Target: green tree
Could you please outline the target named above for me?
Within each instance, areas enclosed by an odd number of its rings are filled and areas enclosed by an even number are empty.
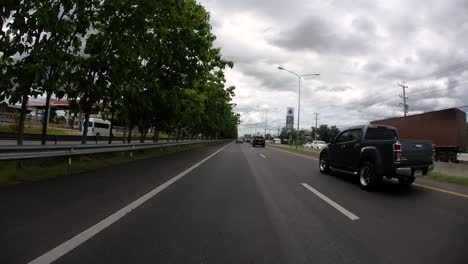
[[[21,109],[17,134],[17,145],[23,145],[24,124],[29,96],[36,96],[40,94],[41,82],[45,70],[40,65],[40,58],[41,54],[40,49],[34,49],[35,45],[44,37],[44,30],[43,26],[40,22],[41,14],[34,12],[37,5],[36,1],[7,1],[4,6],[0,9],[0,16],[2,25],[6,30],[0,30],[0,39],[2,58],[2,70],[3,74],[1,83],[3,84],[0,91],[0,97],[7,98],[12,103],[21,102]]]
[[[0,96],[23,104],[17,143],[21,143],[27,103],[30,96],[46,95],[46,107],[45,118],[49,116],[48,107],[52,94],[66,96],[75,110],[84,112],[83,136],[82,143],[86,144],[89,119],[92,111],[100,110],[104,117],[125,125],[131,130],[138,126],[142,142],[149,128],[171,132],[176,131],[178,136],[197,135],[201,133],[205,138],[228,137],[237,137],[238,114],[233,111],[235,105],[231,103],[235,88],[225,86],[224,71],[226,67],[233,67],[233,63],[223,59],[220,50],[214,47],[215,36],[211,32],[209,13],[194,0],[174,1],[105,0],[8,1],[0,12],[1,23],[11,20],[6,32],[0,31],[0,43],[2,52],[0,70],[2,74]],[[44,125],[43,137],[47,132]]]
[[[330,142],[333,139],[339,134],[340,130],[335,126],[328,127],[328,125],[322,125],[317,129],[318,139],[322,140],[326,142]]]

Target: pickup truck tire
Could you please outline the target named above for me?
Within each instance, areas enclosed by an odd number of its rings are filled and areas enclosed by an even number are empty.
[[[398,178],[398,181],[400,185],[404,186],[408,186],[412,184],[415,180],[415,177],[401,177],[403,178]]]
[[[360,168],[359,175],[359,183],[362,189],[367,190],[371,190],[375,188],[380,184],[382,180],[382,176],[377,175],[374,164],[370,162],[366,161],[364,162],[363,162]]]
[[[324,154],[320,156],[319,162],[319,166],[320,172],[324,174],[328,174],[330,171],[329,163],[328,158],[329,157],[325,154]]]

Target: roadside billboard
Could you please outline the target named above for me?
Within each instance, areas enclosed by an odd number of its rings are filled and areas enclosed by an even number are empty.
[[[286,118],[286,126],[285,126],[287,130],[292,130],[294,125],[294,108],[292,107],[287,107]]]

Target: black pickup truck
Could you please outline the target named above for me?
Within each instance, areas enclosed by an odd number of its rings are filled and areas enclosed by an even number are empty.
[[[252,138],[252,142],[251,143],[253,147],[258,146],[265,147],[265,139],[261,136],[256,136]]]
[[[321,151],[319,161],[319,168],[322,173],[328,173],[331,171],[337,171],[355,175],[359,175],[359,182],[362,188],[368,190],[372,189],[380,184],[384,175],[387,178],[397,178],[400,184],[405,185],[409,185],[413,183],[416,176],[425,175],[433,169],[433,145],[431,141],[400,140],[397,131],[394,127],[378,125],[374,126],[370,126],[358,126],[347,129],[343,131],[325,148]]]

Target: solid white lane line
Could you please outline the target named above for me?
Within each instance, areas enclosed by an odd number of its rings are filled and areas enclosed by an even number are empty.
[[[360,218],[346,209],[318,191],[309,185],[305,183],[301,183],[302,185],[310,191],[317,195],[320,198],[345,215],[352,220],[357,220]]]
[[[266,159],[266,156],[262,154],[260,154],[260,156]]]
[[[133,202],[98,223],[60,245],[28,263],[33,264],[37,264],[50,263],[60,258],[80,245],[117,221],[141,205],[148,200],[153,197],[190,172],[211,158],[224,149],[232,144],[232,143],[223,147],[186,170],[182,172]]]

